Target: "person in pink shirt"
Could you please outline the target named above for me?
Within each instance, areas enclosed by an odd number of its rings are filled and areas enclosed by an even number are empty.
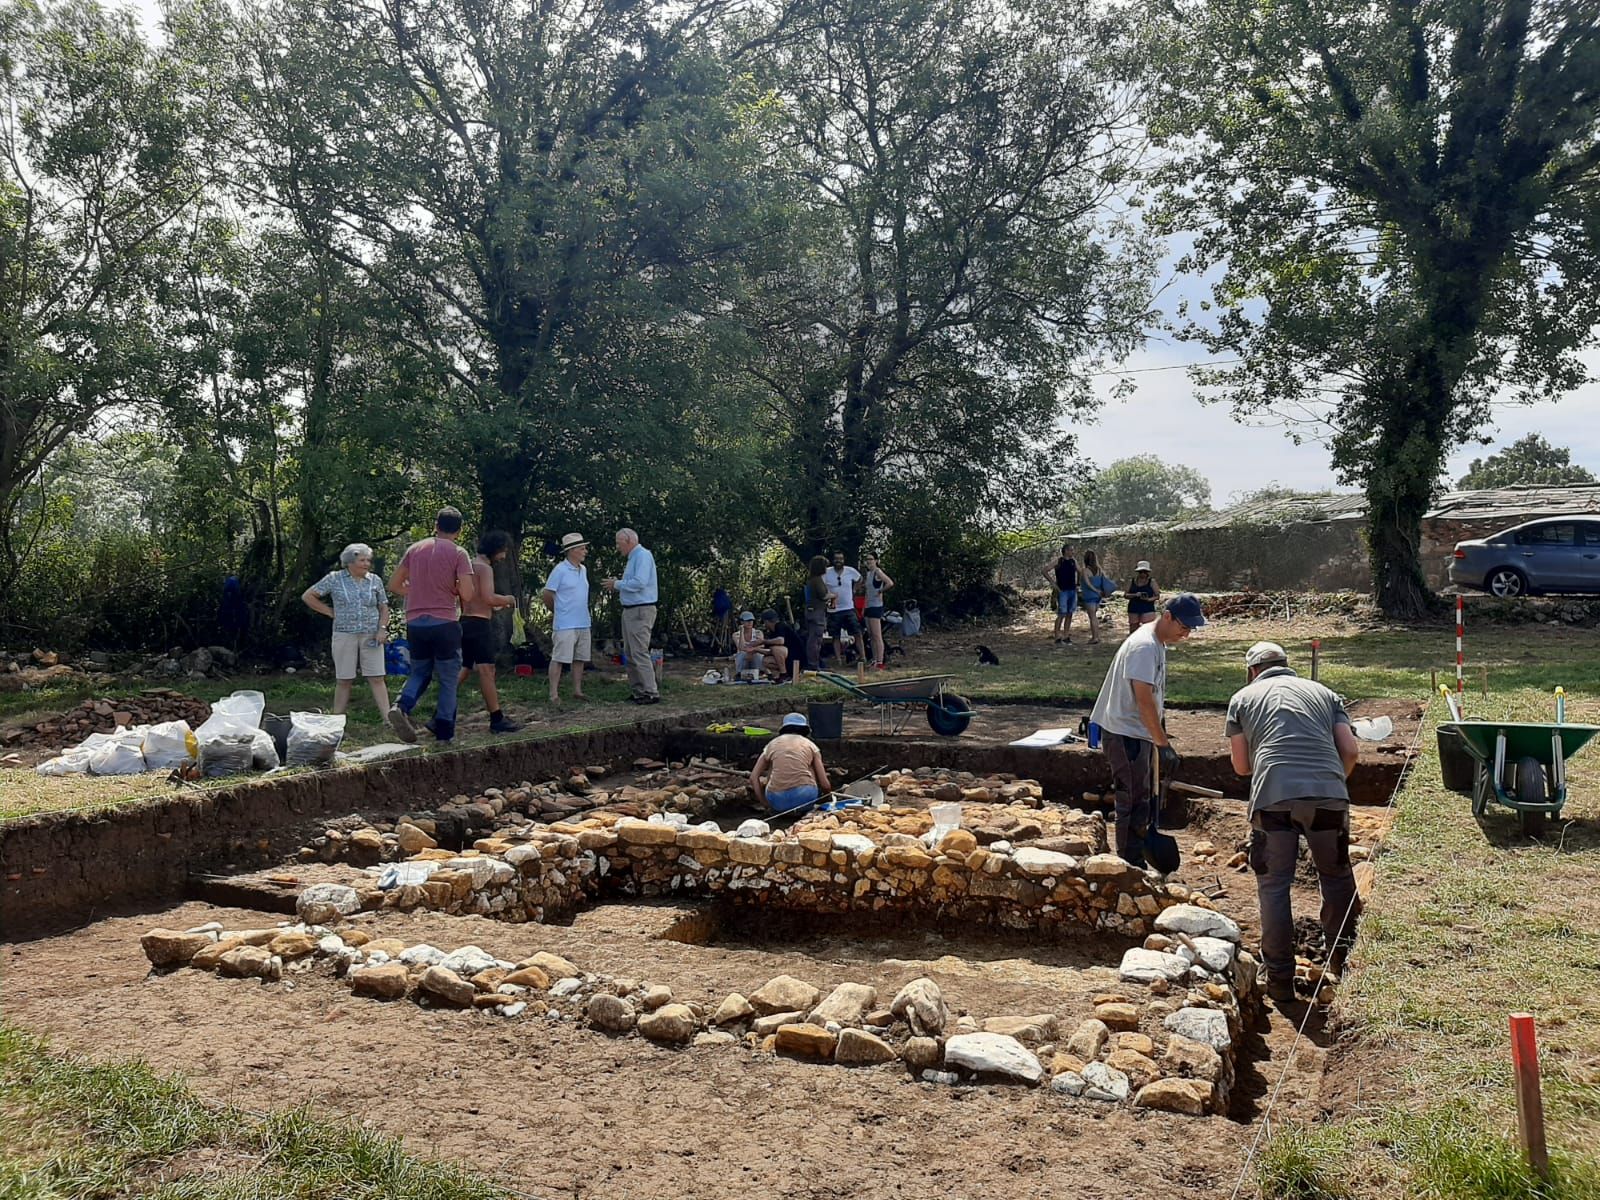
[[[439,687],[435,714],[427,726],[441,744],[453,740],[457,711],[457,693],[462,662],[462,627],[459,620],[458,603],[469,604],[477,597],[471,559],[457,543],[463,523],[460,510],[445,506],[437,515],[433,536],[414,543],[406,551],[390,580],[389,591],[404,598],[411,668],[400,698],[387,712],[388,723],[403,740],[414,743],[418,736],[410,715],[437,671]]]

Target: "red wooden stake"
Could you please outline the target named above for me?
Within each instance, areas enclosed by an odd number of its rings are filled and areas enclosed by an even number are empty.
[[[1548,1177],[1549,1163],[1545,1134],[1534,1016],[1526,1013],[1513,1013],[1510,1017],[1511,1046],[1517,1093],[1519,1135],[1530,1166],[1541,1179]]]

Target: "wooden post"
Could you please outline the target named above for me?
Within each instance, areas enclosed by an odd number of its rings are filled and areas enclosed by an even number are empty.
[[[1533,1171],[1542,1179],[1548,1178],[1549,1169],[1540,1086],[1535,1024],[1533,1016],[1527,1013],[1512,1013],[1510,1017],[1511,1046],[1514,1072],[1516,1079],[1519,1135],[1524,1152]]]
[[[1311,643],[1311,678],[1314,682],[1319,680],[1320,652],[1320,639],[1313,639]]]
[[[792,683],[797,684],[801,683],[802,664],[801,660],[797,657],[791,664],[791,679]]]

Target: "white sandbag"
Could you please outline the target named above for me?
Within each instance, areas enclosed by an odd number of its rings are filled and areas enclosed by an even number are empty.
[[[259,771],[269,771],[278,768],[281,764],[274,739],[265,729],[257,729],[252,736],[252,769]]]
[[[62,754],[37,764],[35,768],[36,773],[46,776],[64,776],[87,773],[91,751],[79,747],[67,751]]]
[[[291,728],[287,738],[287,765],[321,767],[331,765],[345,731],[346,717],[343,713],[338,715],[290,711]]]
[[[218,735],[233,733],[249,734],[259,727],[266,704],[264,693],[254,690],[239,690],[213,703],[210,716],[195,732],[196,739],[202,745]]]
[[[125,741],[114,739],[93,749],[88,756],[88,770],[90,774],[104,776],[142,774],[148,768],[138,743],[130,744]]]
[[[176,720],[150,726],[145,734],[141,748],[148,768],[154,770],[168,770],[187,766],[197,761],[199,748],[198,740],[185,720]]]

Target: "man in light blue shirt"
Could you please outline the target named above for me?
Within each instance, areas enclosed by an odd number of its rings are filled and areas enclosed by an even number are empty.
[[[584,668],[591,656],[591,621],[589,607],[589,582],[584,564],[589,543],[578,533],[567,533],[561,540],[562,559],[555,565],[542,590],[541,599],[552,612],[552,646],[549,673],[550,703],[558,704],[559,684],[563,666],[570,665],[573,673],[573,697],[580,700],[587,699],[582,687]]]
[[[616,592],[621,603],[623,640],[632,702],[639,704],[657,704],[660,699],[650,648],[658,601],[657,571],[652,553],[641,545],[638,535],[630,527],[617,531],[615,542],[617,550],[627,560],[622,578],[604,580],[604,588]]]

